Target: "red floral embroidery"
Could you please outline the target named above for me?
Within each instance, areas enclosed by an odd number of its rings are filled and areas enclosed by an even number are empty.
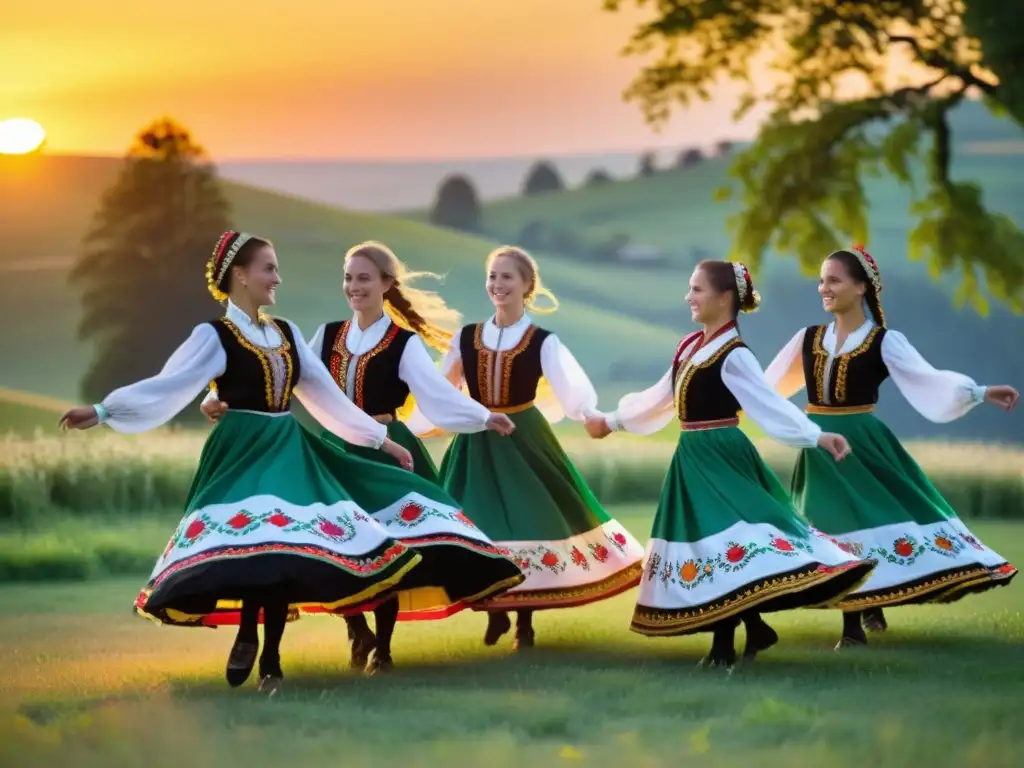
[[[587,561],[585,555],[578,548],[574,546],[571,551],[571,556],[574,563],[578,566],[582,566],[586,565]]]
[[[627,542],[626,536],[620,532],[615,532],[613,536],[614,541],[621,546],[625,546]]]
[[[541,562],[544,566],[551,567],[558,565],[559,561],[558,555],[550,551],[542,555]]]
[[[346,532],[340,527],[332,522],[324,519],[320,524],[320,529],[325,535],[335,537],[343,535]]]
[[[914,546],[906,538],[900,538],[895,543],[894,550],[898,556],[905,557],[910,556],[914,551]]]
[[[746,553],[745,547],[738,545],[734,545],[727,550],[726,555],[726,559],[731,563],[736,563],[742,560]]]
[[[934,540],[935,546],[942,550],[949,551],[953,549],[953,544],[951,540],[944,536],[937,536]]]
[[[244,512],[239,512],[227,521],[229,526],[237,530],[242,529],[249,525],[252,521],[252,518]]]
[[[605,562],[609,556],[609,551],[602,545],[597,545],[592,548],[592,554],[598,562]]]
[[[418,519],[423,512],[423,507],[414,503],[408,503],[399,511],[399,517],[406,522],[412,522]]]
[[[781,551],[787,551],[785,552],[793,551],[793,547],[791,543],[787,540],[783,538],[779,537],[772,540],[772,545],[777,549]]]
[[[185,537],[190,540],[194,540],[203,533],[206,527],[204,523],[201,520],[195,519],[188,527],[185,532]]]
[[[288,525],[292,522],[291,518],[279,512],[276,512],[267,519],[272,524],[278,527],[284,527]]]

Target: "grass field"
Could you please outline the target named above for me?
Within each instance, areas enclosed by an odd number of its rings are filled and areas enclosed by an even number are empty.
[[[756,764],[764,766],[954,766],[992,768],[1016,765],[1024,742],[1019,726],[1019,704],[1024,685],[1019,649],[1024,639],[1024,599],[1017,584],[949,606],[890,610],[890,630],[866,648],[836,654],[837,612],[794,612],[771,619],[783,638],[779,646],[732,674],[694,668],[706,647],[705,638],[646,639],[626,630],[636,592],[584,608],[543,614],[535,620],[540,645],[529,656],[513,654],[507,639],[494,649],[482,647],[483,618],[468,612],[444,622],[401,626],[394,644],[398,666],[391,676],[368,678],[347,669],[343,624],[335,619],[305,619],[289,627],[283,646],[287,688],[268,701],[252,685],[231,691],[221,679],[232,632],[161,628],[130,615],[131,601],[144,577],[74,585],[3,587],[0,591],[0,651],[8,661],[0,681],[0,765],[136,766],[309,765],[386,766],[468,765],[725,766]],[[1024,525],[979,523],[973,529],[1014,561],[1024,560]],[[651,507],[618,507],[612,511],[643,541],[649,529]],[[136,533],[158,552],[168,531],[145,525]]]

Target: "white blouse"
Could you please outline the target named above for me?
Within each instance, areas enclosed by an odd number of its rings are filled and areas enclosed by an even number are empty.
[[[471,433],[485,430],[490,416],[488,409],[465,395],[443,376],[429,354],[421,338],[416,334],[407,343],[399,363],[398,377],[408,385],[417,405],[424,417],[443,430],[458,433]],[[358,357],[373,349],[383,339],[393,322],[385,313],[380,319],[363,331],[355,321],[351,322],[346,337],[346,347],[351,354]],[[313,354],[321,360],[326,325],[320,325],[309,345]],[[349,398],[354,398],[357,365],[349,364],[345,391]],[[419,434],[432,431],[412,420],[410,429]]]
[[[935,423],[945,423],[960,418],[984,400],[986,387],[980,386],[972,379],[960,373],[936,369],[927,362],[902,333],[889,328],[883,337],[881,348],[882,358],[895,385],[910,405],[925,418]],[[806,329],[801,329],[782,349],[766,370],[765,376],[769,384],[787,398],[805,388],[802,353]],[[862,344],[876,323],[869,319],[848,336],[838,354],[848,354]],[[828,355],[825,371],[830,371],[837,355],[835,322],[829,324],[823,336],[822,345]]]
[[[120,432],[135,433],[153,429],[167,422],[187,406],[209,383],[225,373],[227,357],[216,330],[208,322],[195,327],[191,335],[171,356],[157,375],[112,391],[96,408],[101,422]],[[300,377],[294,388],[294,394],[316,420],[337,436],[355,445],[380,448],[386,438],[386,427],[367,415],[340,391],[327,369],[312,352],[294,323],[284,320],[291,328],[300,365]],[[276,348],[284,342],[273,324],[258,324],[229,300],[225,314],[251,343],[264,348]]]
[[[600,414],[597,408],[597,393],[591,381],[577,360],[555,334],[550,333],[541,345],[541,362],[542,374],[549,384],[554,397],[545,397],[543,389],[539,389],[535,405],[550,423],[556,423],[565,417],[578,421]],[[496,373],[501,371],[501,355],[518,345],[533,320],[525,313],[516,323],[502,328],[498,327],[493,316],[483,325],[482,342],[485,347],[498,353],[493,369]],[[460,346],[461,332],[454,339],[441,364],[441,372],[452,384],[461,389],[465,382]],[[412,415],[417,421],[418,428],[426,431],[430,425],[418,410]]]
[[[815,448],[823,431],[797,407],[781,396],[769,385],[757,360],[749,349],[742,347],[733,350],[726,355],[721,368],[721,380],[737,400],[743,412],[773,439],[794,448]],[[658,382],[646,390],[624,396],[614,413],[604,415],[609,428],[644,435],[652,434],[664,428],[675,416],[674,385],[671,365]],[[697,351],[684,366],[701,364],[739,334],[735,329],[731,329]]]

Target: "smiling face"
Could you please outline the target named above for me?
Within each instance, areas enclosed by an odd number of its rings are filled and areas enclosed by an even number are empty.
[[[698,267],[691,276],[686,300],[691,312],[691,317],[694,322],[704,325],[714,325],[725,320],[731,319],[731,309],[734,298],[730,291],[720,292],[716,291],[705,270]]]
[[[353,255],[345,261],[344,292],[349,305],[353,311],[364,312],[383,311],[384,294],[390,289],[394,282],[392,278],[384,275],[371,259],[362,255]]]
[[[232,267],[232,285],[240,285],[252,302],[258,306],[270,306],[276,304],[276,287],[282,283],[279,273],[277,257],[273,247],[268,245],[260,245],[253,253],[251,260],[243,267]]]
[[[523,274],[522,265],[514,257],[507,255],[502,255],[493,259],[488,270],[486,281],[486,290],[489,297],[496,308],[502,308],[514,311],[523,309],[525,305],[525,297],[531,287],[527,276]]]
[[[846,265],[838,258],[829,258],[824,261],[821,267],[818,291],[822,298],[823,308],[828,312],[835,314],[842,314],[862,304],[867,287],[866,283],[859,283],[851,275]]]

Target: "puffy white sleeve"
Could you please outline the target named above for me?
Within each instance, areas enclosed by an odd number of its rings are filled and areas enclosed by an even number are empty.
[[[784,397],[789,398],[804,388],[806,384],[803,368],[802,352],[806,329],[801,329],[793,337],[780,351],[764,371],[764,376],[769,385]]]
[[[310,349],[315,357],[322,360],[322,349],[324,341],[326,324],[321,324],[317,329],[314,335],[308,345]]]
[[[591,381],[577,360],[555,334],[549,334],[541,346],[541,363],[542,373],[554,395],[553,402],[547,402],[553,399],[538,397],[537,407],[544,413],[546,419],[551,423],[557,423],[564,415],[575,421],[582,421],[586,418],[601,414],[597,409],[598,396]]]
[[[300,364],[300,378],[294,389],[295,396],[316,420],[335,435],[352,444],[367,447],[380,448],[387,436],[387,427],[369,416],[351,401],[338,386],[318,356],[314,355],[294,323],[287,321],[293,331]]]
[[[729,352],[722,366],[722,381],[736,398],[745,414],[749,417],[773,439],[793,448],[810,448],[816,446],[822,433],[821,428],[807,417],[800,408],[783,397],[770,386],[757,360],[750,350],[742,347]]]
[[[649,435],[661,430],[671,421],[674,413],[674,396],[672,376],[672,367],[652,386],[645,390],[625,395],[620,401],[616,410],[604,416],[609,428],[616,431],[627,431],[634,434]]]
[[[208,384],[224,372],[227,358],[216,331],[211,324],[203,323],[195,328],[187,340],[175,350],[160,372],[154,376],[114,390],[96,407],[100,422],[106,424],[116,431],[124,433],[138,433],[153,429],[167,423],[197,397]]]
[[[434,426],[443,430],[456,433],[471,433],[485,430],[490,413],[486,407],[463,394],[438,370],[419,336],[414,336],[408,341],[399,364],[399,376],[409,387],[416,401],[417,408],[406,423],[416,434],[416,426],[421,433],[430,433]],[[416,410],[422,410],[423,424],[414,421]]]
[[[946,423],[962,417],[984,400],[986,387],[980,386],[970,377],[956,372],[936,369],[913,347],[904,334],[888,329],[883,338],[881,350],[883,360],[894,383],[908,403],[925,418],[935,423]]]
[[[441,376],[449,381],[458,392],[466,392],[464,373],[460,348],[461,332],[455,334],[447,352],[442,359],[440,369]],[[420,438],[441,436],[445,433],[443,429],[432,423],[423,412],[417,403],[412,412],[404,421],[407,427]]]

